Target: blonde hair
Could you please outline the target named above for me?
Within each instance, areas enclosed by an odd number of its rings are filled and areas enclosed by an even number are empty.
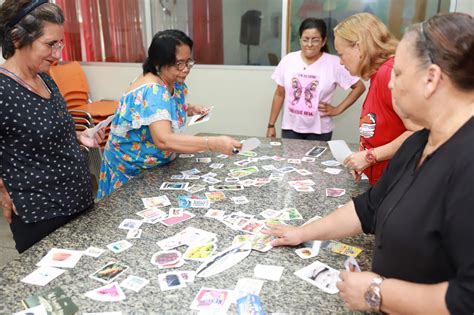
[[[334,29],[334,35],[340,37],[354,45],[358,43],[360,48],[361,58],[358,71],[360,76],[365,79],[369,79],[372,74],[388,59],[395,54],[395,51],[398,44],[398,40],[394,36],[382,22],[374,15],[367,13],[360,13],[351,16],[339,23]]]

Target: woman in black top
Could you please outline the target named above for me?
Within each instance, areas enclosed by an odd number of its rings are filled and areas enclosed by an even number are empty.
[[[59,7],[44,0],[24,1],[6,0],[0,8],[0,39],[3,57],[7,60],[0,67],[0,203],[5,217],[10,224],[17,250],[22,252],[93,204],[90,177],[85,156],[81,153],[78,140],[84,145],[97,146],[103,137],[102,131],[93,140],[82,134],[76,134],[74,123],[67,110],[66,104],[53,80],[46,74],[50,66],[60,59],[63,46],[63,13]]]
[[[436,16],[407,30],[397,49],[390,87],[393,93],[397,112],[402,118],[424,127],[405,141],[389,164],[380,181],[368,191],[326,217],[301,227],[273,226],[269,233],[278,237],[273,245],[295,245],[310,239],[322,240],[347,237],[363,232],[375,234],[374,254],[372,272],[341,272],[338,287],[347,307],[354,310],[374,310],[388,313],[413,314],[474,314],[474,304],[474,185],[474,19],[467,14],[452,13]]]

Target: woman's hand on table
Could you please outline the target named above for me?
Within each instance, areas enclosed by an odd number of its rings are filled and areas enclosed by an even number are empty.
[[[3,214],[3,215],[10,225],[12,221],[12,217],[13,213],[18,214],[11,198],[8,192],[5,187],[2,179],[0,179],[0,204],[2,208]]]
[[[293,246],[303,243],[302,236],[301,237],[302,232],[300,227],[289,226],[283,225],[278,225],[268,224],[269,229],[263,230],[262,231],[263,234],[271,235],[277,237],[277,239],[273,240],[271,243],[272,246],[282,246],[286,245]]]
[[[366,151],[360,151],[350,154],[344,161],[344,165],[348,168],[352,170],[356,171],[360,173],[361,172],[365,169],[370,166],[370,164],[366,159]]]
[[[235,149],[240,150],[242,144],[238,141],[230,137],[226,136],[217,136],[219,137],[215,137],[209,138],[209,149],[212,151],[217,151],[227,155],[233,155]]]
[[[372,280],[379,275],[372,272],[357,272],[341,271],[339,276],[341,280],[336,283],[336,285],[340,292],[340,296],[343,300],[345,302],[345,306],[351,310],[366,311],[371,311],[365,300],[365,294],[370,285]]]
[[[90,138],[87,134],[86,130],[80,132],[78,136],[79,142],[83,145],[87,147],[93,148],[97,148],[103,141],[105,137],[105,133],[104,129],[100,129],[94,136],[93,138]]]

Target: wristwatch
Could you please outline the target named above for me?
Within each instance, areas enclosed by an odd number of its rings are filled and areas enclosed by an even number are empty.
[[[384,278],[380,276],[376,276],[371,282],[364,296],[367,304],[371,310],[372,311],[380,312],[381,301],[382,302],[381,290],[380,286],[384,280]]]
[[[273,124],[268,123],[267,129],[268,128],[275,128],[275,125]]]
[[[376,164],[377,162],[377,161],[373,147],[372,149],[366,150],[365,160],[371,165]]]

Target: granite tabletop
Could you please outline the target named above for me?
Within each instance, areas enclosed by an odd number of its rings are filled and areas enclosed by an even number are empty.
[[[52,247],[80,250],[93,246],[106,249],[106,245],[126,238],[126,230],[118,229],[119,224],[126,218],[141,219],[135,213],[144,209],[141,198],[165,195],[171,200],[171,207],[177,207],[177,196],[190,194],[184,191],[159,190],[161,184],[182,171],[197,168],[203,174],[211,171],[217,173],[217,178],[224,180],[229,169],[238,167],[234,162],[247,158],[238,154],[225,159],[219,158],[217,153],[206,152],[197,154],[192,158],[178,158],[168,165],[152,171],[145,172],[134,178],[123,187],[96,204],[94,208],[56,231],[0,269],[0,313],[13,313],[24,309],[19,301],[33,294],[60,286],[79,308],[80,312],[98,312],[121,311],[125,314],[172,314],[191,313],[190,305],[200,288],[233,289],[240,278],[253,278],[254,267],[258,264],[284,266],[284,271],[280,281],[265,281],[259,296],[264,310],[267,314],[274,313],[344,314],[349,312],[338,295],[328,294],[295,276],[294,272],[318,260],[336,269],[344,269],[345,256],[322,249],[317,257],[304,260],[298,257],[292,247],[277,247],[265,253],[254,251],[245,259],[233,267],[217,275],[207,278],[198,278],[184,288],[161,292],[158,281],[158,274],[165,272],[150,263],[151,256],[160,249],[156,242],[173,235],[190,225],[218,234],[217,243],[218,251],[230,246],[235,235],[244,233],[229,228],[217,220],[203,217],[207,210],[195,208],[187,209],[197,216],[189,220],[169,227],[159,224],[142,224],[143,233],[141,238],[129,240],[134,246],[118,255],[108,250],[98,258],[83,256],[77,265],[43,287],[22,283],[21,279],[36,269],[36,264]],[[290,207],[296,207],[305,219],[288,222],[293,225],[299,225],[316,215],[323,216],[369,188],[367,182],[355,183],[346,168],[338,176],[323,172],[322,161],[333,159],[329,149],[313,162],[302,162],[298,165],[282,161],[265,160],[252,163],[247,166],[256,165],[260,171],[245,178],[269,177],[272,172],[262,169],[261,165],[272,164],[277,167],[292,166],[310,171],[311,175],[303,176],[295,172],[287,173],[282,182],[274,181],[261,187],[247,187],[242,191],[225,191],[226,199],[212,204],[210,208],[224,210],[228,213],[238,211],[256,215],[268,208],[278,210]],[[119,302],[98,302],[84,296],[85,292],[104,285],[88,276],[109,261],[121,262],[130,268],[119,278],[119,282],[129,275],[136,275],[147,279],[151,282],[138,293],[124,289],[126,299]],[[286,158],[301,159],[314,145],[328,146],[323,142],[298,140],[277,139],[282,145],[272,146],[268,138],[259,138],[263,142],[255,151],[258,156],[278,156]],[[362,235],[341,240],[341,242],[365,249],[357,258],[362,270],[369,270],[373,240],[371,236]],[[287,183],[289,180],[312,179],[315,183],[313,192],[298,192]],[[346,188],[346,194],[337,198],[326,197],[325,188]],[[211,169],[208,163],[197,163],[195,157],[212,157],[212,163],[225,163],[222,169]],[[229,197],[245,195],[251,202],[241,205],[234,204]],[[187,261],[181,270],[196,270],[201,263]],[[232,304],[228,313],[236,313],[236,305]],[[177,247],[183,253],[186,247]],[[196,195],[204,195],[204,190]]]

